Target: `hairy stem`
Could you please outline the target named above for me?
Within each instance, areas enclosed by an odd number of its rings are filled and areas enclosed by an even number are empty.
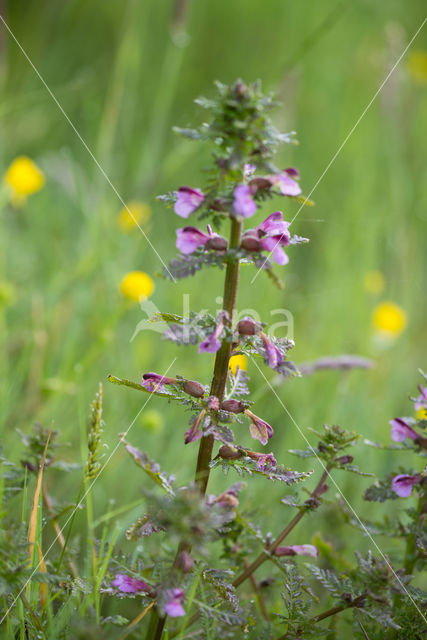
[[[273,543],[266,547],[266,548],[233,582],[233,586],[237,587],[253,574],[254,571],[266,561],[280,544],[289,534],[303,517],[307,510],[300,510],[298,513],[276,538]],[[315,498],[319,494],[324,483],[329,473],[330,469],[326,468],[315,488],[310,495],[311,498]]]
[[[232,347],[230,342],[224,341],[216,356],[212,381],[211,386],[211,395],[218,397],[220,403],[223,399],[228,373],[228,366]],[[228,315],[227,323],[231,326],[237,293],[239,269],[239,260],[228,262],[225,276],[223,302],[223,309]],[[201,438],[198,456],[195,479],[202,494],[205,494],[209,478],[210,470],[209,465],[211,461],[214,439],[212,435]],[[231,226],[229,248],[232,249],[239,246],[241,233],[242,223],[234,218],[231,218]]]

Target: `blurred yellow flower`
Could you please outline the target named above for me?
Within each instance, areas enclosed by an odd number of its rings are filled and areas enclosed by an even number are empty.
[[[120,286],[121,293],[126,297],[138,302],[141,297],[147,298],[154,292],[154,283],[151,277],[143,271],[133,271],[126,274],[121,281]]]
[[[408,67],[411,74],[416,80],[422,83],[427,83],[427,51],[415,51],[410,54],[408,61]]]
[[[407,313],[399,306],[392,302],[382,302],[375,307],[372,318],[374,327],[378,331],[393,337],[397,337],[405,328],[407,324]]]
[[[153,410],[148,410],[143,413],[141,418],[142,426],[148,431],[158,432],[163,430],[164,426],[164,417],[159,411],[152,409]]]
[[[24,156],[20,156],[15,159],[9,167],[4,176],[4,180],[11,192],[11,197],[12,203],[18,205],[24,203],[27,196],[37,192],[44,186],[45,180],[44,175],[37,165],[28,157]]]
[[[427,420],[427,409],[423,408],[425,407],[420,407],[416,412],[416,418],[419,420]]]
[[[229,367],[234,375],[236,374],[237,368],[239,366],[240,370],[245,371],[247,367],[247,358],[244,354],[240,354],[231,357],[229,363]]]
[[[117,221],[119,227],[122,231],[127,232],[144,224],[148,221],[151,215],[151,208],[145,203],[137,201],[133,201],[126,204],[119,213]]]
[[[374,270],[366,273],[364,280],[364,286],[366,291],[372,294],[377,294],[382,293],[385,287],[385,279],[383,275],[380,271]]]

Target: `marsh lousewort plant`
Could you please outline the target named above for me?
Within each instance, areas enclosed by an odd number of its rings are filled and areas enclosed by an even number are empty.
[[[255,358],[284,378],[300,374],[289,357],[294,342],[270,335],[266,324],[248,315],[235,321],[240,265],[251,265],[267,274],[273,286],[280,286],[280,277],[272,269],[283,270],[305,238],[292,235],[284,212],[271,210],[272,195],[283,197],[283,211],[291,198],[305,204],[298,169],[277,167],[272,160],[277,147],[294,139],[276,130],[268,116],[275,103],[259,87],[238,81],[229,87],[218,83],[216,98],[196,100],[209,113],[205,123],[196,129],[178,129],[178,133],[212,148],[212,162],[205,185],[181,186],[162,197],[170,215],[188,219],[191,224],[177,230],[178,256],[171,261],[163,277],[178,279],[193,276],[203,268],[218,267],[224,274],[223,307],[216,315],[191,313],[188,318],[162,312],[152,319],[165,324],[164,339],[193,350],[196,357],[214,360],[211,382],[186,379],[177,372],[143,371],[140,383],[109,374],[108,381],[151,395],[151,401],[175,403],[190,414],[189,424],[180,423],[182,446],[194,450],[194,480],[182,487],[143,451],[121,436],[122,447],[153,484],[145,490],[140,516],[125,532],[135,551],[128,555],[115,548],[113,535],[90,540],[92,575],[80,574],[69,543],[73,521],[63,536],[48,490],[42,490],[45,513],[58,535],[59,559],[45,561],[32,510],[30,536],[6,519],[7,502],[26,484],[28,476],[37,475],[39,488],[42,476],[58,464],[54,447],[55,435],[38,426],[34,436],[22,436],[27,452],[21,469],[5,461],[1,550],[0,591],[7,612],[2,621],[8,638],[147,638],[225,638],[271,639],[340,638],[421,640],[427,630],[425,616],[426,593],[422,589],[421,571],[425,567],[426,547],[427,482],[422,464],[427,448],[427,391],[425,380],[412,400],[414,417],[397,417],[390,420],[392,442],[388,446],[365,440],[381,457],[385,450],[399,457],[395,472],[366,489],[363,497],[370,502],[400,501],[403,506],[372,522],[361,518],[346,500],[335,477],[337,470],[365,476],[374,475],[360,471],[349,451],[360,437],[334,424],[313,431],[318,445],[288,452],[300,460],[312,458],[314,472],[285,467],[284,452],[274,446],[281,426],[259,412],[251,396],[248,374],[230,367],[230,357]],[[364,555],[351,548],[334,549],[319,535],[309,539],[299,523],[324,510],[369,537],[371,551]],[[283,512],[284,528],[269,533],[261,504],[258,512],[245,513],[238,504],[241,493],[249,490],[252,477],[258,477]],[[102,387],[92,405],[84,483],[76,504],[102,469]],[[226,490],[216,496],[207,492],[212,473],[236,474]],[[322,360],[318,368],[349,368],[360,360]],[[383,535],[397,540],[392,558],[381,552]],[[298,527],[298,544],[287,544],[287,538]],[[262,566],[272,569],[260,579],[257,570]],[[402,467],[403,454],[408,454],[409,467]],[[28,543],[32,565],[28,566]]]

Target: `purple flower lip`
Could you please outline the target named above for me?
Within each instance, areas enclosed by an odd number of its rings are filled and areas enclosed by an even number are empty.
[[[174,208],[175,212],[182,218],[188,218],[191,213],[200,207],[204,200],[205,196],[199,189],[194,189],[183,186],[178,189],[177,194],[177,199]]]
[[[268,216],[263,222],[254,229],[250,229],[243,234],[241,243],[241,247],[246,250],[256,252],[264,250],[273,254],[273,258],[277,264],[284,265],[288,263],[289,259],[282,247],[287,246],[290,242],[290,234],[288,228],[290,223],[283,220],[283,212],[277,211]]]
[[[206,413],[206,409],[203,409],[197,417],[194,422],[191,426],[185,433],[184,443],[187,444],[197,441],[201,438],[203,434],[201,430],[200,431],[200,426],[203,420]]]
[[[301,545],[293,545],[289,546],[277,547],[273,553],[277,556],[290,556],[301,555],[310,556],[316,558],[318,557],[318,549],[314,545],[306,544]]]
[[[283,355],[281,354],[279,350],[270,339],[264,332],[260,332],[260,337],[262,338],[267,358],[268,363],[271,368],[275,369],[283,363],[284,359]]]
[[[276,174],[270,175],[268,178],[273,186],[277,186],[282,196],[283,195],[288,196],[295,197],[301,194],[302,192],[301,188],[294,178],[299,178],[299,173],[297,169],[293,168],[290,168]]]
[[[268,441],[274,434],[272,427],[268,423],[257,416],[248,409],[243,412],[251,419],[252,423],[250,426],[250,432],[253,439],[259,440],[261,444],[266,445]]]
[[[253,216],[257,209],[257,205],[253,199],[253,192],[250,186],[241,184],[237,186],[234,190],[234,194],[233,208],[237,215],[246,218]]]
[[[389,423],[391,426],[391,439],[396,442],[400,442],[408,438],[415,440],[419,438],[419,434],[402,418],[395,418],[389,421]]]
[[[164,385],[170,384],[174,384],[178,381],[174,378],[162,376],[154,372],[151,372],[143,374],[142,379],[141,385],[149,391],[152,392],[162,392],[164,389]]]
[[[124,593],[150,592],[151,588],[149,585],[142,581],[122,573],[117,573],[114,579],[111,584],[115,587],[120,591]]]
[[[192,254],[197,248],[202,247],[219,251],[223,251],[227,249],[227,240],[215,233],[214,234],[208,224],[208,232],[207,234],[193,226],[185,226],[187,227],[177,229],[176,233],[177,237],[176,246],[184,255]]]
[[[421,479],[420,475],[413,476],[405,474],[401,474],[394,477],[392,481],[392,490],[400,497],[410,497],[412,490],[412,486],[419,483]]]
[[[199,348],[199,354],[204,353],[216,353],[220,349],[222,342],[217,338],[219,338],[224,328],[224,322],[222,318],[216,327],[214,331],[210,336],[200,343]]]
[[[171,617],[181,617],[185,615],[185,611],[182,605],[182,601],[184,597],[184,592],[181,588],[176,588],[170,590],[167,595],[168,599],[166,604],[164,608],[164,612]]]

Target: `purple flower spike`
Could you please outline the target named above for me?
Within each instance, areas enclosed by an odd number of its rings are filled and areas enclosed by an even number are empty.
[[[247,218],[253,216],[257,209],[257,206],[255,202],[252,197],[252,190],[249,186],[245,185],[240,185],[235,188],[234,193],[234,197],[233,206],[236,213],[243,218]]]
[[[278,547],[275,550],[274,554],[278,556],[289,556],[302,555],[309,556],[314,558],[318,558],[318,549],[314,545],[306,544],[298,545]]]
[[[419,410],[422,408],[427,408],[427,387],[423,388],[421,384],[420,384],[418,388],[420,392],[420,394],[415,401],[414,406],[415,410]]]
[[[265,421],[260,418],[247,409],[244,413],[251,419],[252,423],[250,426],[250,432],[253,439],[260,441],[262,445],[266,445],[268,441],[274,434],[272,427]]]
[[[405,474],[401,474],[394,477],[392,481],[392,489],[398,496],[403,497],[409,497],[412,491],[412,487],[414,484],[418,484],[420,480],[420,476],[418,475],[413,476]]]
[[[153,372],[150,372],[143,374],[142,379],[141,385],[146,389],[151,392],[160,392],[164,391],[163,385],[168,384],[175,384],[177,379],[163,376]]]
[[[391,439],[396,442],[400,442],[408,438],[415,440],[419,437],[418,433],[402,418],[395,418],[388,422],[391,426]]]
[[[260,335],[263,341],[264,346],[269,366],[274,369],[275,369],[283,363],[284,359],[278,348],[274,344],[267,335],[262,332],[261,331]]]
[[[117,573],[114,579],[111,584],[115,587],[117,587],[119,591],[126,593],[136,593],[144,591],[149,592],[152,588],[144,582],[135,578],[133,578],[125,574]]]
[[[188,218],[190,214],[194,211],[203,203],[205,196],[200,190],[187,187],[180,187],[177,192],[177,199],[175,203],[174,209],[177,214],[178,215],[183,218]]]
[[[176,230],[177,237],[176,246],[181,252],[186,255],[193,253],[199,246],[205,246],[210,239],[210,235],[206,234],[195,227],[191,226],[187,226]]]
[[[278,187],[280,192],[282,195],[294,197],[300,195],[302,191],[299,185],[294,178],[298,176],[299,178],[299,174],[297,170],[293,168],[283,170],[279,173],[269,176],[268,178],[272,185]]]
[[[185,611],[182,605],[182,601],[184,597],[184,592],[181,588],[176,588],[168,591],[168,600],[164,608],[165,613],[171,617],[181,617],[185,615]]]

